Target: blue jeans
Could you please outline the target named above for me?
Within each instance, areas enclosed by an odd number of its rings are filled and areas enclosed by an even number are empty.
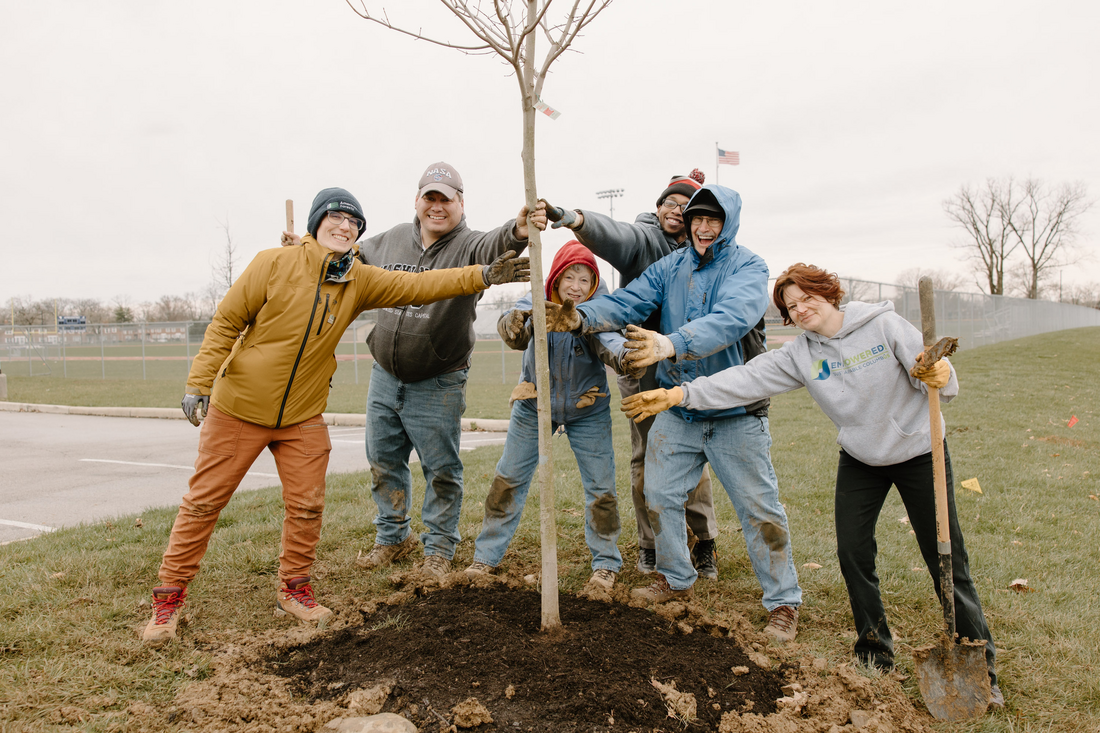
[[[372,475],[372,495],[378,511],[374,523],[377,529],[376,543],[382,545],[398,544],[406,539],[410,533],[411,477],[409,458],[412,450],[416,450],[426,482],[421,518],[427,530],[421,537],[426,555],[437,554],[451,560],[461,538],[458,530],[463,490],[463,466],[459,452],[462,415],[465,409],[466,369],[455,371],[413,383],[404,383],[375,364],[372,369],[366,409],[366,453]]]
[[[566,424],[565,431],[577,460],[585,496],[585,539],[591,553],[593,570],[604,569],[620,572],[622,561],[617,542],[621,528],[618,514],[610,411],[606,409]],[[475,543],[474,560],[495,567],[501,562],[519,524],[532,479],[539,462],[537,409],[518,399],[513,405],[505,447],[486,501],[482,530]]]
[[[800,607],[802,598],[793,561],[786,513],[779,501],[777,480],[770,459],[771,438],[767,418],[744,415],[721,419],[687,421],[671,412],[658,414],[650,431],[646,463],[646,498],[656,539],[656,565],[673,589],[682,590],[692,586],[697,577],[687,546],[684,506],[689,494],[697,485],[705,463],[709,462],[733,504],[740,520],[750,560],[763,590],[762,603],[769,612],[780,606]]]

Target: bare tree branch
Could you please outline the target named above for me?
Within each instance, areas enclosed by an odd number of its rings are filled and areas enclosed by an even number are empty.
[[[437,40],[423,35],[421,31],[414,32],[394,25],[389,21],[388,16],[381,19],[370,14],[365,5],[365,0],[360,0],[361,10],[355,7],[352,0],[345,0],[353,12],[363,19],[376,23],[396,32],[410,36],[417,40],[422,40],[434,44],[472,54],[481,54],[498,51],[486,41],[485,45],[477,46],[466,46],[450,42]]]
[[[1019,204],[1013,201],[1014,184],[1012,178],[1001,181],[988,179],[982,188],[972,189],[970,185],[961,186],[959,191],[943,202],[944,211],[950,219],[965,230],[970,240],[960,246],[969,251],[969,256],[975,261],[984,281],[984,286],[990,294],[1000,295],[1004,293],[1005,262],[1017,245],[1010,243],[1008,223]]]
[[[1071,250],[1077,234],[1077,221],[1094,203],[1088,199],[1087,188],[1081,183],[1064,185],[1057,189],[1048,189],[1041,180],[1029,178],[1023,183],[1022,204],[1016,215],[1009,220],[1009,226],[1026,258],[1026,298],[1038,299],[1042,282],[1056,266],[1071,263],[1073,254]]]

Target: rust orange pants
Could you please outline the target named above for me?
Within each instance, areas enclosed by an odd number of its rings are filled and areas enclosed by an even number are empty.
[[[269,428],[243,421],[222,412],[212,405],[201,429],[195,472],[189,482],[189,491],[183,498],[158,575],[164,585],[186,587],[196,575],[221,510],[226,506],[242,479],[264,448],[271,448],[282,484],[285,510],[279,559],[279,578],[284,581],[310,574],[320,536],[325,490],[325,478],[331,445],[327,429],[321,414],[293,426]]]

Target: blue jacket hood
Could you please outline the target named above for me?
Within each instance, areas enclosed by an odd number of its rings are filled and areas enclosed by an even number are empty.
[[[702,202],[715,204],[724,211],[724,222],[719,238],[712,247],[716,253],[718,249],[727,246],[736,246],[736,236],[739,230],[740,218],[742,203],[739,193],[726,187],[714,184],[707,184],[693,195],[688,204],[687,210],[691,209],[692,205]],[[685,210],[685,225],[688,229],[692,246],[694,241],[690,234],[691,218]]]

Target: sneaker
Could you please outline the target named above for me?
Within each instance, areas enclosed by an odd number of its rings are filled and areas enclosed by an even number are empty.
[[[423,572],[441,579],[451,572],[452,568],[451,561],[437,554],[432,554],[427,556],[420,569]]]
[[[654,582],[647,587],[634,589],[631,593],[631,598],[651,604],[662,603],[674,600],[690,600],[693,596],[693,588],[678,590],[672,589],[662,574],[657,574]]]
[[[715,541],[712,539],[707,540],[698,540],[692,553],[692,558],[693,564],[700,577],[712,580],[717,580],[718,576],[717,554]]]
[[[645,548],[639,547],[637,565],[637,569],[639,573],[646,575],[652,574],[656,572],[656,553],[654,548]]]
[[[356,559],[356,564],[360,567],[370,570],[374,570],[391,564],[407,556],[419,547],[419,539],[411,533],[406,539],[399,543],[392,545],[375,544],[371,551],[365,556]]]
[[[304,576],[287,581],[280,588],[277,595],[277,601],[274,616],[279,617],[290,615],[304,622],[317,623],[320,628],[326,625],[333,615],[332,610],[317,603],[315,599],[309,576]]]
[[[143,642],[150,644],[161,644],[177,638],[177,629],[181,616],[180,612],[185,603],[186,589],[174,586],[155,587],[152,592],[153,615],[143,631],[142,638]]]
[[[991,687],[991,692],[989,704],[991,708],[1003,709],[1005,705],[1003,694],[997,684],[993,684]]]
[[[586,585],[597,586],[606,591],[610,592],[614,586],[617,576],[616,572],[605,569],[596,569],[593,573]]]
[[[780,606],[769,613],[768,624],[764,627],[763,631],[778,641],[783,642],[793,641],[797,633],[798,609],[790,606]]]

